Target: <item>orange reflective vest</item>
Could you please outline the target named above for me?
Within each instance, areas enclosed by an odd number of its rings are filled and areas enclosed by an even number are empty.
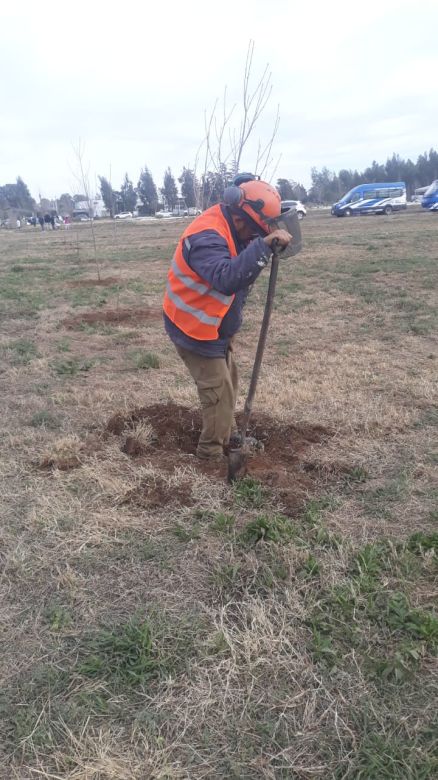
[[[225,295],[215,290],[190,268],[183,257],[183,244],[190,250],[190,236],[205,230],[213,230],[225,239],[231,256],[236,257],[237,251],[230,227],[218,204],[201,214],[189,225],[180,238],[168,275],[166,290],[163,304],[164,312],[175,325],[188,336],[201,341],[218,339],[219,328],[234,299],[234,295]]]

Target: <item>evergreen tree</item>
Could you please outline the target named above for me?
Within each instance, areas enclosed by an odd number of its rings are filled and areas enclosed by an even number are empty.
[[[115,213],[116,207],[116,196],[114,191],[112,188],[110,183],[105,177],[99,176],[100,186],[100,192],[106,208],[110,213],[110,217],[113,218]]]
[[[128,179],[128,175],[126,172],[124,181],[121,187],[120,194],[122,205],[122,210],[125,211],[132,212],[135,210],[137,201],[137,195],[132,182]]]
[[[167,168],[165,172],[164,177],[163,186],[160,191],[161,191],[162,196],[166,203],[168,208],[173,209],[176,205],[178,197],[178,193],[175,180],[171,172],[171,168]]]
[[[363,176],[363,181],[367,183],[378,182],[385,182],[387,179],[387,171],[385,166],[378,163],[374,160],[369,168],[365,169]]]
[[[278,178],[276,187],[280,194],[282,200],[290,200],[294,199],[294,187],[295,183],[287,179],[283,178]]]
[[[2,208],[11,208],[23,211],[34,211],[35,203],[31,195],[27,186],[21,178],[22,177],[17,177],[16,183],[12,184],[6,183],[1,189],[1,196]]]
[[[193,171],[184,167],[181,175],[178,180],[181,185],[181,194],[185,201],[188,208],[196,206],[196,192],[198,188],[198,184]]]
[[[384,181],[393,181],[393,182],[401,180],[402,166],[402,162],[399,156],[394,153],[392,158],[388,158],[385,167],[386,176]]]
[[[26,184],[21,178],[22,177],[17,177],[16,182],[16,197],[19,205],[18,207],[24,210],[31,211],[34,209],[35,203]]]
[[[204,209],[223,200],[224,190],[232,181],[231,176],[225,165],[221,165],[219,171],[209,171],[201,177],[201,187],[200,185],[202,201],[201,207]]]
[[[74,202],[72,197],[67,193],[63,193],[58,200],[58,210],[60,214],[64,216],[68,215],[72,215],[74,208]]]
[[[152,175],[146,165],[145,167],[141,172],[138,184],[138,193],[143,205],[143,211],[148,214],[154,214],[157,208],[158,200],[157,190]]]

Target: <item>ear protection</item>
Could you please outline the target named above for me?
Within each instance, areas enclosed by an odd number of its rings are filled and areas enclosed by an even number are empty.
[[[256,201],[247,201],[245,198],[245,194],[243,189],[241,189],[240,185],[250,181],[259,180],[260,177],[251,173],[244,172],[236,175],[233,181],[233,184],[226,188],[224,192],[223,200],[228,206],[237,207],[241,205],[245,202],[253,208],[257,212],[261,211],[264,205],[263,201],[259,199]]]
[[[226,205],[233,207],[238,207],[244,199],[244,194],[240,187],[235,185],[231,185],[224,190],[223,201]]]
[[[261,199],[252,200],[246,199],[244,189],[235,185],[231,185],[224,190],[223,201],[226,205],[233,207],[238,207],[243,205],[244,203],[248,205],[257,213],[262,212],[264,205],[264,201]]]

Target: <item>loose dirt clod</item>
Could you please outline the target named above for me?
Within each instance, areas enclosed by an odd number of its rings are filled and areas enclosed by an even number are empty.
[[[161,310],[157,308],[138,308],[136,309],[109,309],[98,311],[92,311],[73,317],[65,319],[62,323],[65,327],[71,329],[79,327],[83,324],[106,323],[111,323],[116,324],[127,323],[130,325],[149,320],[158,319],[161,315]]]

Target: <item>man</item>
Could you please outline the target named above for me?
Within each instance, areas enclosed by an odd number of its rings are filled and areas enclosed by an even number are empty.
[[[237,369],[233,357],[232,339],[241,326],[243,309],[249,289],[270,259],[275,241],[281,249],[286,247],[292,237],[286,230],[271,228],[268,223],[281,215],[281,199],[277,190],[267,183],[256,179],[250,174],[243,174],[224,192],[224,202],[210,208],[195,219],[181,235],[169,272],[163,306],[165,329],[196,384],[202,408],[202,429],[196,453],[199,458],[210,460],[223,460],[223,447],[229,444],[231,435],[236,432],[234,414],[237,390]]]

